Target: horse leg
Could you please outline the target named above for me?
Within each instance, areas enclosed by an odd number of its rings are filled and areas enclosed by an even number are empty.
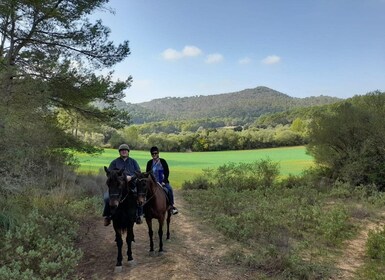
[[[128,230],[127,231],[126,241],[127,245],[127,252],[128,262],[133,261],[132,252],[132,242],[134,242],[134,233],[133,229],[134,225],[132,222],[132,226],[130,223]]]
[[[116,231],[116,236],[115,240],[117,245],[118,251],[117,261],[116,266],[122,266],[122,258],[123,260],[122,254],[122,250],[123,242],[121,232]]]
[[[172,216],[171,211],[173,210],[169,209],[171,210],[167,211],[167,215],[166,224],[167,225],[166,238],[168,241],[170,238],[170,226],[171,214]]]
[[[158,220],[159,224],[158,234],[159,238],[159,253],[162,253],[163,251],[163,228],[164,218]]]
[[[148,226],[148,233],[150,241],[150,253],[153,252],[154,252],[154,248],[153,235],[152,223],[152,219],[147,219],[146,217],[146,222]]]

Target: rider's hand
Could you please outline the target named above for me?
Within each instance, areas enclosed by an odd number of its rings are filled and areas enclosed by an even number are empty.
[[[130,182],[132,180],[133,176],[129,176],[128,174],[127,179],[127,181]]]

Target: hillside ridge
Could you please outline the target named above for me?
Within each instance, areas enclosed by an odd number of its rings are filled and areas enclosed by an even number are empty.
[[[156,99],[150,101],[134,104],[122,102],[118,107],[129,111],[133,122],[137,124],[148,122],[170,120],[168,121],[214,118],[229,118],[240,119],[251,118],[255,119],[264,114],[281,112],[302,107],[308,107],[335,103],[343,99],[334,97],[324,96],[300,98],[292,97],[288,95],[264,86],[258,87],[234,92],[209,95],[199,95],[187,97],[168,97]]]

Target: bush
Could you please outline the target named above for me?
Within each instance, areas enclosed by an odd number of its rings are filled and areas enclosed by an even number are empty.
[[[49,216],[42,216],[36,209],[28,215],[26,222],[16,229],[7,231],[4,244],[1,249],[3,255],[0,264],[0,279],[66,279],[73,271],[82,256],[81,251],[72,247],[72,242],[76,235],[76,225],[68,220],[53,213]]]
[[[313,156],[317,164],[325,167],[328,171],[329,176],[334,179],[339,179],[349,183],[354,186],[374,184],[380,190],[385,189],[385,128],[383,124],[385,113],[384,107],[385,101],[385,93],[377,91],[363,96],[356,96],[340,103],[329,106],[328,110],[318,114],[313,114],[312,121],[309,125],[309,143],[307,147],[308,152]]]
[[[303,178],[303,177],[290,174],[286,177],[281,180],[279,184],[282,187],[289,188],[293,188],[303,186],[307,184]]]
[[[239,164],[231,163],[225,164],[217,168],[214,172],[210,170],[210,174],[205,171],[205,176],[211,178],[215,182],[217,186],[226,188],[227,187],[232,188],[239,191],[244,190],[249,190],[272,187],[279,174],[279,170],[278,163],[274,163],[268,159],[264,159],[266,160],[261,160],[250,163],[237,163]]]
[[[185,181],[182,185],[182,189],[187,190],[206,190],[212,187],[212,183],[209,182],[206,178],[198,177],[197,178],[193,178],[195,179],[191,181]]]
[[[340,245],[350,234],[350,228],[348,211],[342,206],[337,206],[324,212],[320,217],[319,224],[317,228],[319,233],[322,235],[326,242],[330,245]]]
[[[385,259],[385,226],[380,230],[370,230],[368,234],[368,238],[366,244],[366,250],[367,254],[370,258],[379,260],[384,261]]]

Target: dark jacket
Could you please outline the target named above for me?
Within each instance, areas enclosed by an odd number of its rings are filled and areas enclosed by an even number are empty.
[[[161,158],[159,158],[160,161],[163,167],[164,175],[163,183],[169,183],[169,179],[168,181],[169,175],[169,168],[167,163],[165,159]],[[146,172],[152,171],[152,167],[153,161],[152,159],[148,161],[146,167]]]
[[[110,170],[117,169],[124,169],[124,174],[127,176],[131,176],[135,175],[135,171],[140,172],[140,168],[136,160],[133,159],[129,157],[125,160],[124,160],[120,157],[118,157],[111,162],[108,169]]]

